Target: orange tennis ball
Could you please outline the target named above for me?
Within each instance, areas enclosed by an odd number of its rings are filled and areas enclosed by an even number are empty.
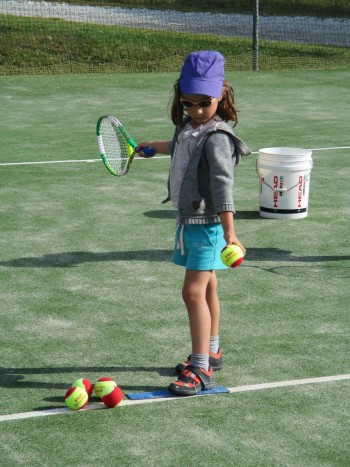
[[[65,395],[65,400],[66,406],[70,408],[72,410],[79,410],[81,409],[87,404],[88,400],[88,395],[85,389],[80,387],[72,386],[74,387],[69,388]]]
[[[117,384],[112,378],[108,377],[101,377],[96,383],[94,387],[94,390],[97,397],[101,398],[102,392],[106,387],[115,387],[118,385]]]
[[[224,247],[221,252],[221,259],[224,264],[229,267],[234,268],[240,265],[243,261],[245,254],[245,252],[236,244],[232,244],[232,245]]]
[[[122,400],[124,396],[123,392],[120,387],[116,386],[108,386],[102,391],[101,398],[102,400],[105,405],[111,408],[116,407]]]
[[[93,389],[93,384],[89,379],[81,378],[79,379],[77,379],[72,385],[72,387],[80,387],[85,389],[89,397],[92,395]]]

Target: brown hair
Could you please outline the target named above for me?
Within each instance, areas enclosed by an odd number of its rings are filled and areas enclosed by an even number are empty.
[[[229,82],[225,80],[223,86],[222,99],[218,102],[217,115],[225,121],[232,121],[234,127],[238,121],[237,110],[235,105],[234,96],[234,92],[232,87]],[[171,109],[171,118],[175,126],[182,126],[184,117],[185,116],[184,109],[180,101],[181,95],[179,81],[178,79],[174,85],[174,94]]]

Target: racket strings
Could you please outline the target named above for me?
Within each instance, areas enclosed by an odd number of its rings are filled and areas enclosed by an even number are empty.
[[[123,173],[128,170],[130,157],[133,152],[133,150],[122,135],[118,129],[111,121],[106,119],[102,123],[101,130],[101,134],[103,141],[105,155],[109,163],[113,170],[117,173]]]

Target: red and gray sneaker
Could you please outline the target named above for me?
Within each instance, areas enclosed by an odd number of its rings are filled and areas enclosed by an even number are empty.
[[[210,367],[209,371],[206,371],[202,368],[190,365],[188,365],[186,369],[179,375],[178,379],[169,385],[168,389],[176,395],[181,396],[190,396],[199,394],[203,389],[210,389],[214,387],[215,383],[213,373],[213,369]]]
[[[213,371],[221,370],[223,367],[223,362],[222,351],[220,347],[215,355],[213,352],[209,352],[209,365],[212,367]],[[175,367],[175,371],[178,373],[182,373],[191,363],[191,355],[189,355],[186,361],[180,363]]]

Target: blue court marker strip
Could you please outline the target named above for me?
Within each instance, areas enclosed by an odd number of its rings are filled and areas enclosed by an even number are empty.
[[[161,390],[157,391],[148,392],[130,393],[125,395],[131,400],[138,400],[157,399],[173,397],[179,397],[174,394],[168,390]],[[206,395],[222,393],[230,393],[229,389],[223,386],[217,386],[213,388],[206,390],[202,390],[198,395],[202,396]]]

